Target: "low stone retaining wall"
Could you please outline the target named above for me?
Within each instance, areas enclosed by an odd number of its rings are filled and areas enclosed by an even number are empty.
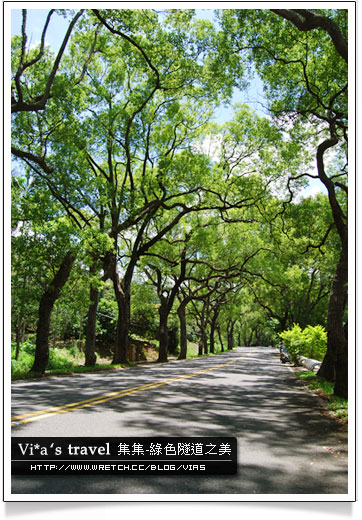
[[[317,360],[307,358],[303,356],[298,356],[297,360],[299,365],[303,366],[309,370],[317,371],[319,368],[322,362]]]

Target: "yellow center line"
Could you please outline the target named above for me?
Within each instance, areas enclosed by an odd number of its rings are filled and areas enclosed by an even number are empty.
[[[212,367],[211,367],[163,381],[151,383],[122,390],[118,392],[112,392],[102,395],[84,400],[59,406],[52,407],[45,409],[20,415],[13,416],[11,420],[15,422],[10,425],[15,426],[21,423],[26,423],[53,416],[62,413],[66,413],[75,410],[98,404],[148,389],[160,387],[164,385],[170,384],[176,381],[193,377],[199,374],[227,366],[234,363],[243,357],[243,356],[234,360]]]
[[[91,403],[94,401],[104,397],[116,397],[123,393],[125,390],[117,392],[111,392],[107,394],[90,398],[88,399],[72,403],[69,403],[65,405],[51,407],[47,409],[37,411],[19,415],[12,417],[12,420],[23,418],[31,416],[40,415],[49,412],[51,412],[66,408],[71,407],[85,403]],[[128,389],[129,390],[137,389],[141,390],[143,389],[147,389],[152,383]]]

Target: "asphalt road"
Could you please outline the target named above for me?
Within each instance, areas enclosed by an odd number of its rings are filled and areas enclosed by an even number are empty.
[[[336,421],[323,414],[319,399],[295,378],[292,367],[280,364],[277,349],[258,347],[254,348],[238,348],[220,355],[156,365],[142,365],[135,368],[98,373],[46,378],[13,383],[12,391],[12,436],[71,437],[225,437],[236,437],[238,446],[238,474],[229,476],[62,476],[12,476],[12,494],[283,494],[347,494],[347,435]]]

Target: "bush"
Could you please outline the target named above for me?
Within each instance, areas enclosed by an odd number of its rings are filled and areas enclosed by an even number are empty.
[[[81,349],[77,343],[77,341],[74,342],[77,344],[73,345],[68,345],[59,349],[60,351],[65,352],[72,358],[84,358],[84,354]]]
[[[16,343],[11,343],[11,376],[19,376],[25,373],[29,372],[32,367],[34,360],[35,349],[35,345],[29,341],[24,341],[20,346],[20,348],[18,360],[15,359],[16,351]]]
[[[71,353],[66,350],[62,349],[54,348],[55,349],[50,349],[49,354],[49,358],[47,366],[47,370],[65,369],[72,368],[76,365],[73,358]]]
[[[101,298],[98,305],[97,313],[96,336],[96,345],[102,347],[107,346],[106,350],[109,352],[109,347],[115,343],[116,335],[118,314],[117,305],[116,301],[109,301],[104,298]]]
[[[34,356],[35,354],[35,344],[28,340],[20,344],[19,356],[24,353]],[[16,348],[16,343],[12,343],[12,358],[15,358]]]
[[[296,363],[298,355],[305,355],[304,351],[303,338],[303,334],[302,330],[298,324],[294,324],[293,328],[289,330],[280,333],[280,338],[284,340],[287,349],[292,361]]]
[[[138,308],[133,311],[131,316],[130,331],[131,334],[135,334],[143,338],[152,339],[156,337],[158,332],[158,321],[156,312],[151,312],[150,306],[146,304],[145,308]]]
[[[15,353],[11,360],[11,375],[14,376],[19,376],[24,374],[25,373],[29,372],[33,365],[34,360],[34,356],[25,352],[20,352],[18,360],[15,360]]]
[[[284,340],[285,344],[293,362],[296,362],[298,356],[302,356],[322,361],[326,351],[327,345],[327,334],[324,328],[320,325],[318,325],[313,327],[309,325],[303,331],[298,324],[294,324],[293,328],[279,334],[280,338]]]
[[[326,351],[327,345],[327,334],[325,330],[321,325],[313,326],[307,326],[303,331],[303,335],[306,346],[309,353],[307,357],[319,360],[323,360]]]
[[[18,360],[15,360],[16,344],[12,343],[11,350],[11,374],[13,377],[23,375],[29,372],[33,366],[35,353],[35,345],[29,341],[26,341],[21,344]],[[47,367],[47,370],[66,369],[70,369],[76,366],[74,359],[80,351],[75,347],[68,349],[49,348],[49,359]]]

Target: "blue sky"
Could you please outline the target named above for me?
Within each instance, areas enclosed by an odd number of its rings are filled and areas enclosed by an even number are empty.
[[[34,44],[40,41],[43,28],[49,9],[27,9],[27,32],[29,39],[28,44]],[[48,28],[46,40],[54,50],[58,50],[63,39],[69,23],[62,17],[54,14]],[[16,34],[21,34],[22,14],[22,9],[12,9],[11,14],[12,36]]]

